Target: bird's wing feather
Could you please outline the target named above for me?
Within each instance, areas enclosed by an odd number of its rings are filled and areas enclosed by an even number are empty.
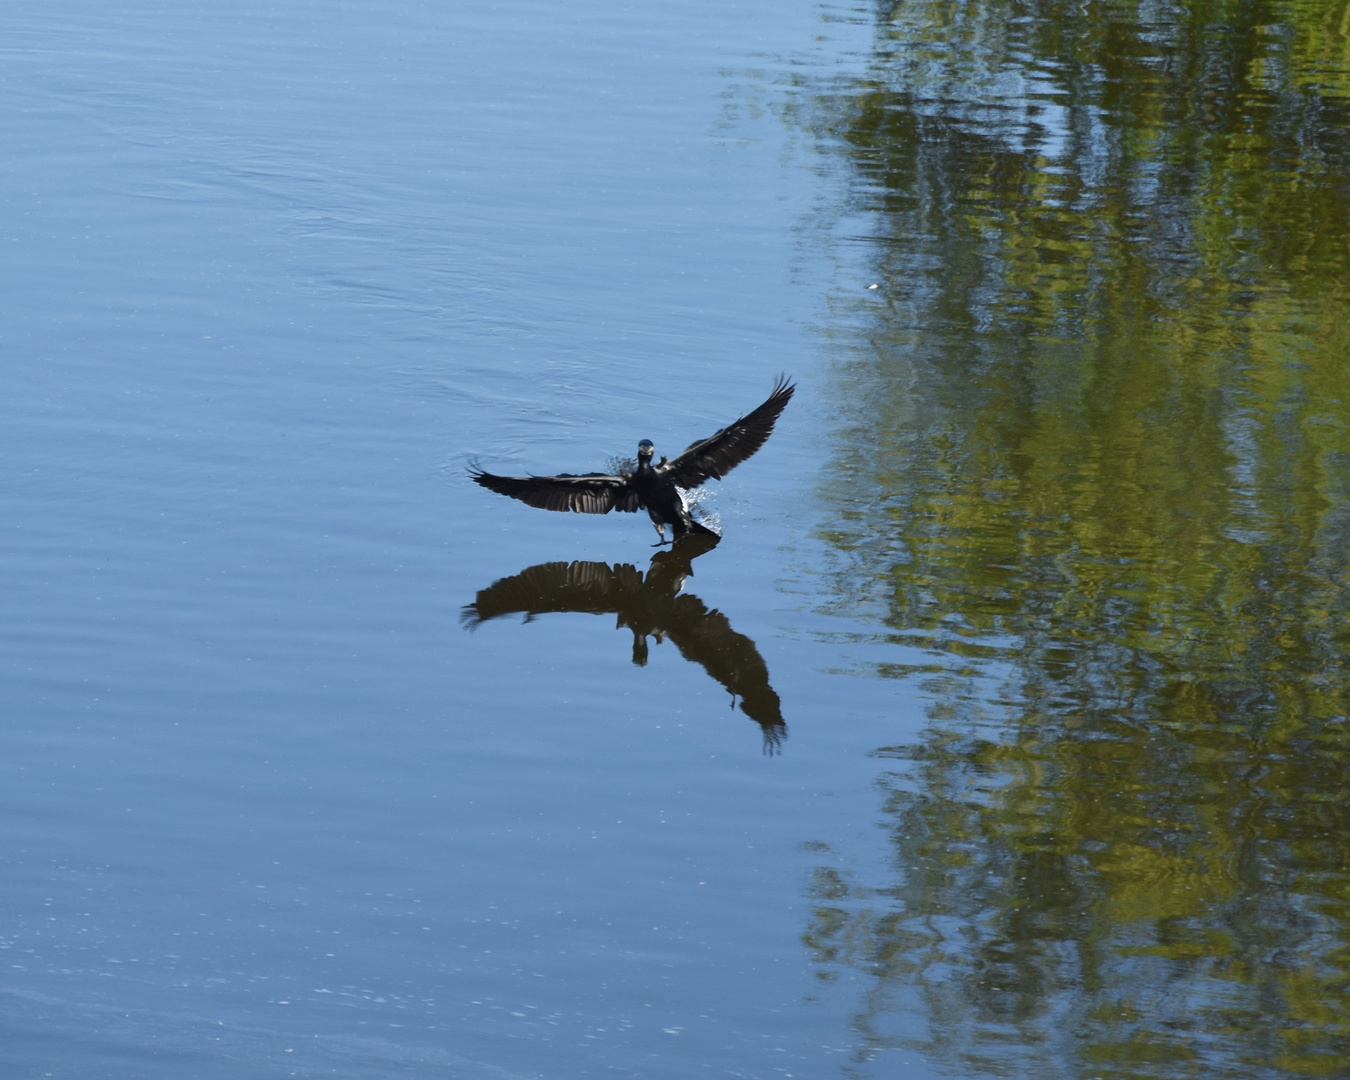
[[[546,510],[601,514],[615,510],[634,513],[639,507],[638,493],[631,488],[628,476],[599,474],[512,477],[500,476],[475,469],[470,472],[471,478],[485,488]]]
[[[784,375],[776,380],[772,393],[768,399],[753,411],[709,437],[692,444],[677,458],[666,466],[664,470],[679,487],[695,488],[710,478],[721,478],[760,449],[771,433],[777,419],[793,395],[795,388]]]

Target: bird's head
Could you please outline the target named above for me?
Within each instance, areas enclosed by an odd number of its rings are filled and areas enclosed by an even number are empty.
[[[638,445],[638,457],[640,462],[650,462],[654,452],[654,445],[649,439],[642,439]]]

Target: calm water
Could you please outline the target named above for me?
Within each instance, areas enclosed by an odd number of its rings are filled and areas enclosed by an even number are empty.
[[[13,1077],[626,1076],[1300,1077],[1350,1075],[1350,700],[1350,37],[1342,5],[1125,6],[513,3],[493,8],[301,3],[201,9],[68,2],[0,15],[3,277],[0,813],[0,1061]],[[656,553],[645,518],[546,514],[480,490],[464,478],[470,460],[501,472],[591,471],[650,436],[667,453],[758,404],[782,370],[801,387],[767,447],[706,498],[725,535],[713,550]]]

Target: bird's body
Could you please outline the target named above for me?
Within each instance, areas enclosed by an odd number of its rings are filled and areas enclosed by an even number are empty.
[[[711,533],[712,531],[694,519],[690,513],[685,497],[671,475],[668,463],[664,460],[654,467],[651,462],[652,444],[645,440],[639,444],[638,466],[631,474],[630,485],[637,494],[640,506],[646,509],[653,524],[664,542],[664,526],[670,525],[673,535],[677,537],[696,532]]]
[[[562,474],[554,476],[504,477],[473,469],[471,478],[486,488],[544,509],[585,513],[631,512],[646,509],[664,544],[666,526],[670,526],[674,536],[713,532],[692,517],[681,489],[692,490],[711,478],[719,478],[755,453],[767,439],[795,389],[786,377],[779,377],[769,398],[755,410],[704,440],[693,443],[673,461],[663,458],[653,466],[654,446],[647,438],[639,443],[636,467],[611,474]]]

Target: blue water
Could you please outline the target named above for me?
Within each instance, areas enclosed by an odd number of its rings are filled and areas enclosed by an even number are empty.
[[[0,740],[0,1061],[10,1077],[818,1076],[837,1071],[856,1049],[851,988],[819,979],[805,944],[807,873],[833,850],[880,862],[870,748],[901,740],[922,721],[905,687],[857,678],[846,613],[824,624],[809,593],[818,555],[809,498],[830,416],[820,394],[819,275],[804,236],[824,168],[774,114],[797,68],[834,64],[857,27],[807,3],[434,5],[326,3],[112,6],[64,0],[0,14],[1,263],[0,484]],[[795,374],[801,389],[765,451],[730,477],[710,503],[726,534],[685,587],[758,646],[789,730],[778,754],[709,673],[655,640],[644,668],[612,617],[562,613],[462,628],[461,609],[493,582],[543,562],[585,560],[647,568],[654,534],[643,517],[548,515],[482,491],[464,477],[471,459],[502,472],[599,469],[645,436],[676,450],[759,403],[780,370]]]

